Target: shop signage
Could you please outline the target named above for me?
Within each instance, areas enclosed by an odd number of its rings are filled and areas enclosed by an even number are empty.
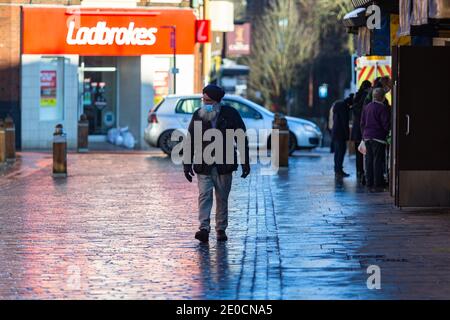
[[[177,30],[176,49],[178,54],[193,54],[196,40],[196,21],[193,11],[188,9],[130,9],[82,8],[77,10],[66,8],[23,7],[23,54],[71,54],[99,56],[137,56],[147,54],[172,54],[173,50],[170,39],[171,35],[170,30],[162,27],[168,25],[174,25]]]
[[[246,23],[239,25],[235,25],[234,31],[226,33],[227,51],[227,56],[231,57],[232,56],[238,56],[249,55],[250,53],[251,32],[250,23]]]
[[[197,20],[196,23],[196,42],[199,43],[209,43],[210,41],[210,35],[211,31],[210,24],[210,20]]]
[[[57,74],[56,70],[41,70],[40,75],[40,107],[57,107]]]
[[[75,22],[70,20],[66,41],[70,45],[92,45],[90,46],[99,45],[136,45],[141,46],[146,45],[150,46],[156,44],[156,34],[158,30],[157,28],[135,28],[134,22],[130,22],[127,28],[122,27],[120,28],[115,27],[109,28],[106,21],[99,21],[96,26],[91,28],[85,27],[79,28],[75,34]]]

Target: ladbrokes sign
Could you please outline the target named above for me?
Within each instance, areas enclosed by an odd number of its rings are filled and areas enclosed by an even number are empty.
[[[125,45],[151,46],[155,44],[157,39],[156,34],[159,30],[156,28],[135,28],[134,22],[130,22],[127,28],[121,27],[122,28],[114,27],[110,28],[107,26],[107,22],[103,21],[98,22],[96,26],[91,28],[85,27],[80,28],[75,32],[75,21],[69,21],[69,29],[67,34],[66,43],[70,45],[116,45],[120,46]]]
[[[176,34],[177,54],[193,54],[195,42],[195,16],[191,10],[156,10],[134,9],[96,9],[42,8],[23,8],[23,54],[70,54],[89,55],[132,56],[147,54],[172,54],[170,31],[172,26],[176,26]]]

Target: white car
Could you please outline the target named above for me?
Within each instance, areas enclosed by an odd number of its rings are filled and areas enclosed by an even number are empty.
[[[177,142],[171,141],[171,136],[174,130],[186,131],[191,120],[193,112],[202,106],[202,95],[198,94],[196,95],[169,95],[150,111],[148,117],[148,126],[145,130],[144,137],[145,141],[151,146],[161,148],[163,152],[169,155]],[[274,117],[274,113],[259,105],[240,96],[232,95],[225,95],[222,102],[231,106],[238,110],[243,119],[247,129],[254,129],[254,132],[262,132],[257,139],[249,139],[249,144],[250,148],[259,148],[270,147],[270,131]],[[311,149],[321,145],[322,137],[322,133],[318,126],[312,122],[303,119],[292,117],[286,117],[290,133],[289,146],[291,155],[297,149]]]

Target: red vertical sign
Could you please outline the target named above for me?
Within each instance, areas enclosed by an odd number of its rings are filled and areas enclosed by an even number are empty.
[[[211,33],[210,26],[210,20],[196,20],[195,28],[196,32],[196,42],[199,43],[209,43],[210,41],[210,31]]]

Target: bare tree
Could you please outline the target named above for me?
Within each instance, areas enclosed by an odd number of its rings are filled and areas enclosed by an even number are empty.
[[[300,0],[301,10],[307,20],[309,25],[313,26],[315,39],[314,58],[324,49],[321,46],[322,39],[327,39],[334,38],[336,32],[346,35],[342,22],[344,15],[351,10],[352,6],[350,1],[346,0]],[[346,46],[351,49],[350,37],[346,36],[347,41]]]
[[[295,86],[297,77],[298,67],[311,57],[314,41],[314,37],[310,36],[313,31],[311,27],[301,21],[298,6],[300,1],[288,0],[276,0],[271,3],[266,10],[265,14],[256,21],[253,33],[252,56],[248,59],[248,63],[251,69],[250,84],[250,89],[254,92],[259,92],[265,104],[275,111],[287,112],[288,94]]]
[[[232,3],[233,1],[234,7],[234,17],[235,21],[244,21],[246,18],[246,11],[247,1],[245,0],[231,0]]]
[[[321,49],[321,39],[336,27],[344,12],[350,8],[347,0],[271,0],[264,13],[254,24],[253,32],[252,55],[246,61],[251,68],[250,81],[250,92],[256,99],[260,98],[264,104],[274,111],[288,112],[289,94],[293,92],[295,88],[301,85],[300,80],[305,78],[303,74],[307,66],[319,53]]]

